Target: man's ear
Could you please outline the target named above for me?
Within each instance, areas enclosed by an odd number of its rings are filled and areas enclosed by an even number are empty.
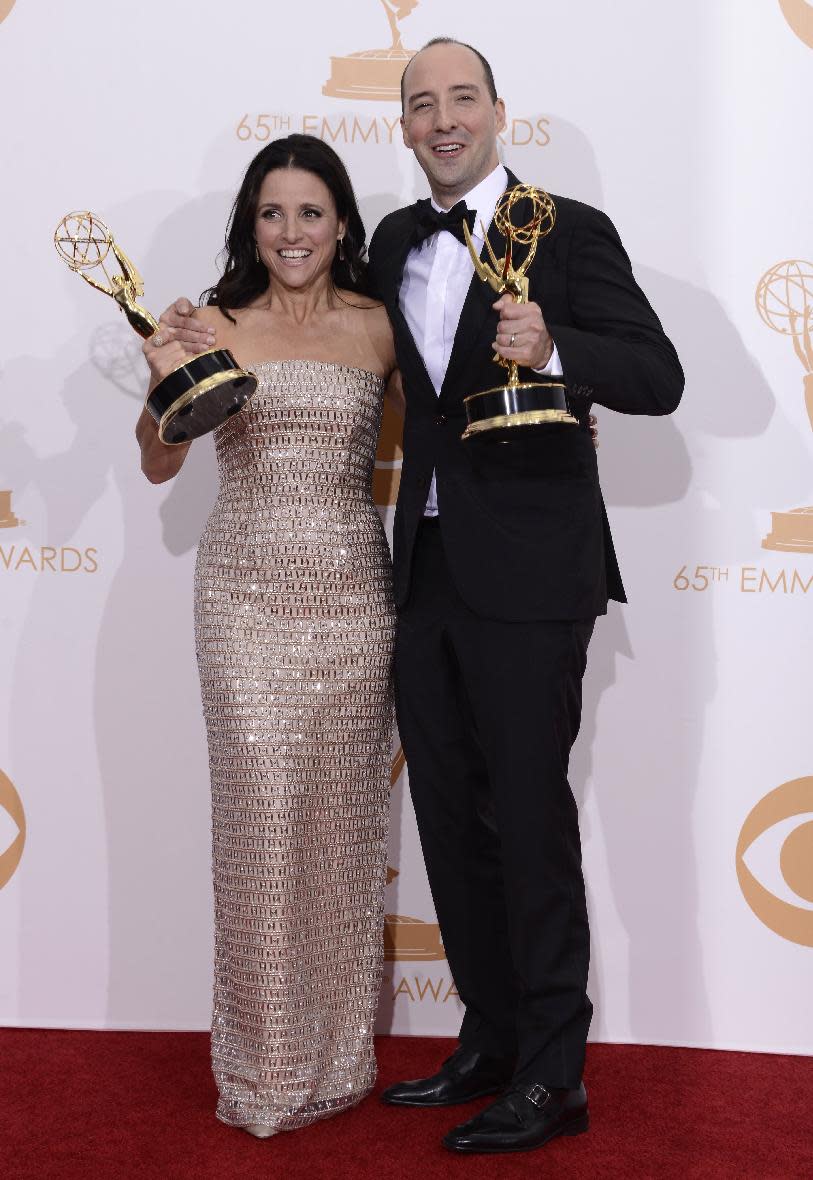
[[[403,142],[408,149],[412,150],[412,145],[405,120],[402,114],[400,121],[400,126],[401,126]]]
[[[500,133],[506,129],[507,124],[506,109],[504,99],[498,98],[495,103],[495,109],[497,132]]]

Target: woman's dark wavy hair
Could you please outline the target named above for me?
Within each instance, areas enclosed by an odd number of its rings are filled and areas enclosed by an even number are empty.
[[[298,168],[318,176],[331,192],[339,219],[346,223],[341,260],[337,249],[331,268],[331,277],[334,287],[348,289],[361,294],[367,293],[367,270],[365,232],[352,186],[346,168],[337,153],[319,138],[309,135],[293,134],[270,143],[257,154],[249,165],[232,208],[226,235],[224,272],[218,282],[202,294],[200,302],[218,306],[230,320],[228,309],[243,308],[267,289],[269,281],[267,269],[256,257],[255,220],[261,186],[268,173],[281,168]]]

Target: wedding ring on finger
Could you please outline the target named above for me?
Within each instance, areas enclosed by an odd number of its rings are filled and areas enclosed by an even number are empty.
[[[512,333],[510,339],[509,344],[509,348],[513,348],[515,339],[516,333]]]
[[[165,342],[160,332],[157,332],[152,336],[151,341],[152,345],[156,348],[162,347]]]

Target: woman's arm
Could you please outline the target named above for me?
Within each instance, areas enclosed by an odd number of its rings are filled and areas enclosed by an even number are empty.
[[[141,469],[150,482],[156,484],[165,482],[177,475],[185,460],[191,442],[171,445],[163,444],[159,438],[157,425],[145,407],[137,422],[135,432],[141,451]]]
[[[141,469],[151,483],[162,483],[174,477],[182,467],[191,443],[167,445],[160,441],[157,425],[145,406],[137,422],[135,432],[141,451]],[[158,347],[153,343],[155,336],[144,341],[143,351],[150,368],[150,380],[148,396],[159,382],[188,358],[188,351],[178,340],[168,338],[173,330],[162,327],[160,336],[164,342]]]

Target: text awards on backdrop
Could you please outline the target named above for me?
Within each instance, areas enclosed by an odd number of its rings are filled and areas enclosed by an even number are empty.
[[[230,351],[215,348],[202,353],[184,362],[154,387],[144,405],[157,424],[160,440],[170,445],[188,442],[213,430],[230,416],[239,411],[256,389],[256,378],[240,369]],[[138,335],[146,340],[157,333],[158,325],[153,316],[136,302],[143,294],[143,282],[136,267],[115,241],[110,231],[101,219],[86,211],[68,213],[58,225],[54,235],[56,249],[63,261],[92,287],[115,300]],[[109,275],[104,264],[112,251],[122,273]],[[87,272],[100,267],[108,281],[108,286],[91,277]]]

